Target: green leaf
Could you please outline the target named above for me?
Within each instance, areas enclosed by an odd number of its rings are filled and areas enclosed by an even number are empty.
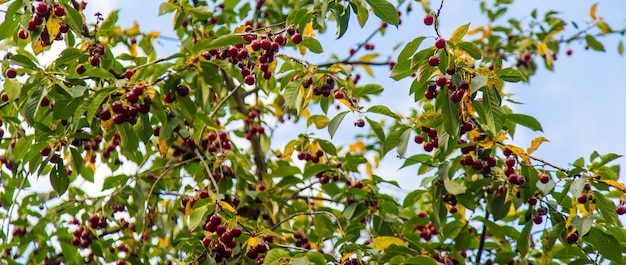
[[[357,9],[357,19],[360,26],[363,28],[369,17],[369,13],[366,6],[365,5],[360,3],[360,1],[354,1],[356,6],[357,6],[356,11]]]
[[[437,265],[441,263],[439,263],[431,257],[427,256],[414,256],[410,258],[405,260],[404,263],[405,264],[411,264],[430,265]]]
[[[384,88],[382,85],[373,83],[372,83],[365,85],[354,90],[352,94],[353,97],[359,98],[363,95],[375,95],[379,94],[383,92]]]
[[[411,132],[411,130],[405,130],[400,136],[398,140],[397,147],[398,156],[403,157],[407,149],[408,144]]]
[[[534,131],[543,131],[541,125],[534,117],[522,114],[508,114],[504,117],[508,120],[510,120],[518,124],[528,128]]]
[[[192,48],[192,52],[200,52],[202,51],[225,47],[242,43],[246,42],[241,36],[237,35],[225,35],[215,39],[205,38],[197,42]]]
[[[619,242],[615,237],[611,235],[606,233],[597,227],[592,227],[590,231],[588,236],[584,237],[589,243],[599,251],[602,256],[616,262],[621,261],[622,257],[622,253]]]
[[[14,54],[16,55],[12,55],[9,60],[11,64],[22,66],[22,67],[30,69],[34,69],[38,68],[36,64],[29,58],[23,55],[19,54]]]
[[[271,172],[273,173],[270,175],[273,177],[283,177],[287,176],[298,175],[302,174],[300,168],[293,166],[282,166]]]
[[[468,53],[472,58],[476,59],[480,59],[482,56],[481,50],[477,46],[472,43],[468,42],[459,42],[461,43],[457,43],[456,46]]]
[[[374,11],[374,14],[382,20],[392,25],[397,26],[400,19],[396,9],[392,4],[385,0],[366,0],[366,1]]]
[[[344,118],[348,112],[349,111],[343,111],[345,112],[338,113],[329,123],[328,127],[328,131],[330,135],[331,139],[332,139],[336,131]]]
[[[484,117],[487,122],[486,126],[495,136],[500,130],[504,122],[504,115],[500,102],[498,92],[495,88],[485,87],[483,90],[483,100],[482,104],[485,117]]]
[[[441,89],[440,91],[441,95],[436,98],[436,106],[441,109],[441,113],[443,121],[445,131],[451,136],[457,136],[459,132],[461,123],[459,117],[457,109],[458,109],[457,105],[450,100],[448,89]]]
[[[62,159],[60,162],[56,163],[56,165],[55,165],[50,173],[50,181],[53,188],[59,195],[63,195],[67,190],[69,186],[70,181],[68,176],[67,175],[67,171],[63,165]]]
[[[111,79],[115,80],[115,76],[108,71],[104,69],[100,68],[93,68],[88,70],[82,75],[89,77],[96,78]]]
[[[521,256],[526,256],[529,250],[531,241],[530,238],[530,233],[532,229],[532,226],[533,222],[528,221],[522,230],[519,238],[517,242],[517,248],[520,253]]]
[[[307,120],[307,126],[308,128],[311,124],[315,124],[315,126],[317,129],[321,129],[325,127],[329,124],[329,120],[327,116],[323,115],[311,115]]]
[[[190,220],[189,227],[192,231],[193,230],[199,226],[202,222],[203,221],[205,221],[205,215],[208,210],[208,205],[205,205],[200,207],[193,209],[190,215]]]
[[[387,116],[396,120],[400,120],[400,117],[396,114],[391,111],[388,107],[381,105],[376,105],[369,108],[368,108],[366,112],[371,113],[375,113]]]
[[[624,53],[624,46],[622,41],[620,39],[620,43],[619,41],[617,49],[620,56],[622,56]]]
[[[194,7],[189,10],[195,17],[197,19],[201,20],[209,18],[213,16],[213,14],[209,8],[205,6],[197,6],[195,7]]]
[[[65,21],[70,27],[73,31],[79,33],[83,31],[83,19],[79,12],[66,1],[60,1],[59,3],[63,5],[65,7],[66,11],[66,17]]]
[[[160,4],[158,14],[159,16],[175,11],[177,8],[177,6],[169,2],[164,2]]]
[[[310,262],[316,265],[326,265],[327,263],[326,259],[323,254],[313,251],[309,251],[305,254],[306,256]]]
[[[503,79],[504,81],[511,82],[517,82],[522,81],[526,82],[527,80],[526,76],[523,75],[519,70],[511,68],[505,68],[496,72],[499,78]]]
[[[393,131],[390,132],[387,136],[384,143],[383,154],[387,153],[391,150],[397,147],[400,139],[403,133],[411,128],[407,126],[403,126],[398,128],[397,128]]]
[[[336,18],[337,22],[337,28],[336,39],[338,39],[342,37],[348,29],[350,17],[350,7],[349,5],[344,9],[342,5],[336,5],[334,10],[334,14]]]
[[[615,210],[616,208],[614,202],[609,199],[601,192],[594,192],[594,195],[598,209],[599,209],[603,219],[609,224],[615,225],[619,225],[620,221]]]
[[[301,45],[302,45],[308,48],[311,52],[316,53],[322,53],[323,51],[322,45],[321,44],[317,39],[310,37],[305,37],[301,43]]]
[[[453,43],[456,43],[460,41],[465,36],[468,31],[470,24],[471,23],[468,23],[460,26],[456,29],[455,30],[447,41],[449,41]]]
[[[422,163],[431,160],[432,158],[430,155],[426,154],[415,154],[410,157],[406,158],[404,163],[403,164],[400,168],[402,168],[413,165],[418,163]]]
[[[289,252],[283,249],[279,248],[272,248],[265,256],[264,265],[278,265],[282,264],[282,263],[278,261],[281,260],[285,259],[286,260],[290,258],[289,253]]]
[[[322,150],[331,155],[336,155],[337,153],[336,147],[332,144],[332,142],[322,139],[317,138],[316,140],[322,149]]]
[[[604,52],[605,50],[603,44],[598,41],[591,35],[587,34],[585,37],[586,43],[590,48],[596,51],[600,51]]]
[[[444,186],[449,193],[455,195],[457,195],[465,193],[467,189],[467,187],[461,184],[446,177],[444,180]]]
[[[60,57],[55,60],[55,65],[60,66],[68,65],[82,57],[86,57],[86,56],[83,52],[78,49],[72,48],[67,48],[58,56]]]
[[[385,138],[384,130],[382,128],[381,124],[366,117],[365,118],[366,120],[374,132],[374,133],[378,139],[382,142],[384,142]]]

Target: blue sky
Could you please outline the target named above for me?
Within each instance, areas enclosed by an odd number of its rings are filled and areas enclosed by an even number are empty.
[[[545,137],[550,140],[539,148],[534,155],[564,167],[579,157],[587,157],[592,152],[626,154],[626,119],[623,114],[626,108],[622,102],[626,96],[626,92],[620,79],[626,65],[626,58],[619,56],[616,49],[619,35],[601,39],[608,52],[602,53],[584,50],[584,43],[572,43],[573,55],[569,57],[561,53],[556,63],[554,73],[541,68],[528,84],[507,84],[504,92],[516,94],[515,99],[525,104],[511,106],[516,112],[534,116],[542,123]],[[138,21],[143,31],[159,30],[166,36],[172,36],[170,16],[157,17],[159,1],[131,1],[112,0],[108,1],[90,1],[86,15],[99,11],[106,15],[112,10],[120,9],[120,23],[123,28],[131,27],[133,20]],[[530,10],[537,8],[540,15],[550,10],[559,10],[565,20],[574,20],[582,25],[589,20],[589,8],[593,2],[549,1],[529,1],[519,1],[504,16],[528,21]],[[385,36],[377,36],[372,39],[382,60],[390,54],[395,58],[397,51],[393,52],[392,45],[410,40],[421,35],[434,36],[433,28],[424,26],[422,22],[423,13],[417,5],[410,17],[402,16],[403,24],[397,29],[389,27]],[[385,86],[385,91],[375,104],[386,104],[395,112],[407,113],[415,104],[408,95],[410,79],[395,81],[388,78],[388,67],[375,68],[375,79],[364,77],[361,82],[376,82]],[[455,1],[447,0],[442,11],[440,28],[443,36],[449,36],[457,26],[470,22],[473,26],[486,24],[485,16],[479,13],[479,1]],[[326,34],[318,36],[325,50],[336,54],[341,58],[345,57],[350,47],[359,42],[381,24],[373,15],[362,30],[354,22],[341,40],[334,40],[334,30],[331,24]],[[397,180],[406,192],[416,187],[416,167],[397,170],[403,162],[390,153],[375,173],[387,178]],[[626,28],[626,21],[621,11],[626,10],[626,1],[599,1],[597,14],[615,28]],[[358,114],[349,114],[333,140],[337,144],[347,144],[355,141],[350,137],[359,131],[351,123],[358,118]],[[275,139],[289,139],[294,135],[305,131],[304,124],[291,125],[287,124],[278,129]],[[531,140],[539,134],[523,129],[518,129],[514,143],[523,147],[529,146]],[[178,50],[175,42],[160,40],[159,57]],[[330,57],[307,54],[304,58],[312,62],[324,62]],[[422,151],[421,147],[410,143],[407,155]],[[329,134],[324,130],[319,132],[312,129],[318,137],[327,138]],[[285,142],[274,140],[274,146],[281,148]],[[432,1],[430,6],[435,7],[440,2]],[[625,163],[626,159],[620,158],[616,163]]]

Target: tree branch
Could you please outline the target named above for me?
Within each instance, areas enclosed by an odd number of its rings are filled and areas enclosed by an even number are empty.
[[[389,65],[389,62],[377,62],[359,61],[343,61],[339,62],[325,63],[317,65],[318,67],[322,68],[326,68],[331,66],[335,64],[339,64],[358,65],[362,65],[381,66],[385,66]]]

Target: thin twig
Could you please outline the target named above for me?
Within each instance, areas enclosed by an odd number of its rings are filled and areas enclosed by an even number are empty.
[[[438,23],[440,14],[444,4],[444,0],[441,0],[441,2],[436,14],[435,18],[434,27],[436,33],[438,37],[441,37],[441,32],[440,34]]]
[[[207,173],[208,177],[208,178],[214,187],[215,191],[215,193],[214,195],[213,193],[213,198],[216,198],[215,195],[216,194],[219,194],[219,186],[218,186],[216,181],[215,180],[211,175],[211,173],[210,169],[208,165],[201,154],[200,153],[197,148],[194,148],[194,151],[196,155],[200,160],[204,167]],[[212,192],[211,190],[208,191]]]
[[[561,171],[566,174],[569,174],[569,170],[566,169],[553,164],[542,159],[534,157],[529,155],[529,158],[533,160],[537,161],[560,171]]]
[[[484,249],[485,242],[487,233],[487,227],[484,223],[483,225],[483,230],[480,237],[479,246],[476,257],[475,264],[481,264],[481,259],[482,253]],[[486,209],[485,214],[485,221],[488,221],[490,213]]]

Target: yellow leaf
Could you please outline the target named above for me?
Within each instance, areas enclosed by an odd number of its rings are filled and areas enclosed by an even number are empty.
[[[483,30],[483,26],[479,26],[475,28],[468,31],[467,33],[468,35],[472,35],[477,33]]]
[[[471,89],[468,89],[464,94],[462,98],[462,110],[463,120],[467,120],[468,117],[473,115],[475,111],[473,106],[471,92],[470,94]]]
[[[375,248],[380,251],[387,249],[388,247],[392,245],[405,246],[405,242],[399,238],[392,236],[380,236],[373,239],[373,243]]]
[[[185,210],[184,214],[187,215],[189,215],[192,211],[192,200],[189,200],[185,206]]]
[[[324,200],[317,199],[313,199],[314,204],[320,206],[324,206],[323,201]],[[317,195],[317,197],[321,198],[321,196],[322,198],[324,193],[321,191],[319,191]]]
[[[107,132],[111,130],[114,126],[114,124],[113,119],[110,119],[106,121],[101,121],[101,126],[102,126],[104,131]]]
[[[515,155],[522,159],[523,162],[527,165],[531,165],[530,157],[529,156],[522,148],[512,145],[505,145],[505,147],[512,151]]]
[[[90,169],[92,169],[92,170],[95,174],[96,170],[96,168],[94,163],[89,160],[87,164]]]
[[[44,48],[40,41],[36,41],[33,43],[31,43],[31,47],[33,51],[36,55],[40,54],[43,50]],[[110,120],[112,120],[111,118]]]
[[[158,245],[161,248],[167,248],[169,245],[169,237],[165,236],[167,237],[161,238],[159,236]]]
[[[158,149],[160,153],[161,157],[166,157],[169,147],[167,144],[168,143],[160,138],[157,144]]]
[[[246,246],[248,249],[257,246],[260,242],[260,238],[255,236],[251,237],[246,241]]]
[[[305,108],[306,109],[304,109],[300,112],[300,116],[306,119],[310,116],[310,112],[309,110]]]
[[[129,28],[124,30],[124,33],[128,36],[136,36],[140,34],[139,25],[137,21],[134,21],[133,23],[133,27]]]
[[[373,53],[371,54],[367,54],[363,56],[358,60],[360,61],[369,62],[378,57],[380,55],[377,53]]]
[[[338,101],[349,108],[351,110],[355,110],[355,109],[350,102],[349,102],[345,99],[338,99],[340,100],[336,100]]]
[[[543,142],[547,142],[550,141],[546,138],[542,136],[540,136],[532,140],[531,145],[526,151],[529,155],[530,154],[536,150]]]
[[[349,144],[349,150],[353,153],[360,153],[364,151],[366,147],[365,146],[363,142],[359,141],[352,144]]]
[[[342,263],[347,260],[351,257],[353,253],[351,252],[347,252],[349,253],[346,253],[342,256],[341,261]]]
[[[597,22],[596,24],[599,29],[600,29],[602,34],[605,35],[612,31],[611,30],[611,29],[607,23],[603,22]]]
[[[55,39],[56,37],[60,32],[60,23],[57,17],[53,14],[51,14],[46,24],[47,29],[51,40]]]
[[[137,55],[137,45],[136,43],[132,43],[130,47],[129,46],[129,51],[132,56],[136,57]]]
[[[305,56],[307,52],[307,48],[303,45],[299,44],[298,47],[298,48],[300,55],[304,56],[304,54]]]
[[[218,203],[221,208],[235,214],[237,213],[236,209],[227,202],[223,201],[219,201]]]
[[[305,27],[303,34],[304,37],[314,37],[315,35],[315,33],[313,29],[312,22],[308,22],[306,26]]]
[[[157,31],[153,31],[149,33],[144,37],[148,38],[148,39],[151,44],[154,40],[155,39],[160,35],[160,32]]]
[[[360,66],[364,69],[368,76],[373,77],[374,77],[373,75],[373,71],[371,67],[368,65],[364,64]]]
[[[373,177],[373,172],[372,165],[368,160],[366,163],[366,174],[368,175],[369,179],[372,179]]]
[[[590,16],[592,20],[597,20],[596,11],[597,11],[597,7],[598,3],[595,3],[591,6],[590,11]]]
[[[626,192],[626,185],[623,183],[613,180],[600,180],[598,181],[606,184],[610,186],[618,189],[622,191],[622,192]]]
[[[538,55],[542,56],[546,54],[547,49],[547,45],[544,41],[544,43],[542,43],[537,47],[537,51]]]
[[[239,25],[241,26],[237,26],[234,30],[234,33],[244,33],[249,29],[253,29],[248,25]]]

